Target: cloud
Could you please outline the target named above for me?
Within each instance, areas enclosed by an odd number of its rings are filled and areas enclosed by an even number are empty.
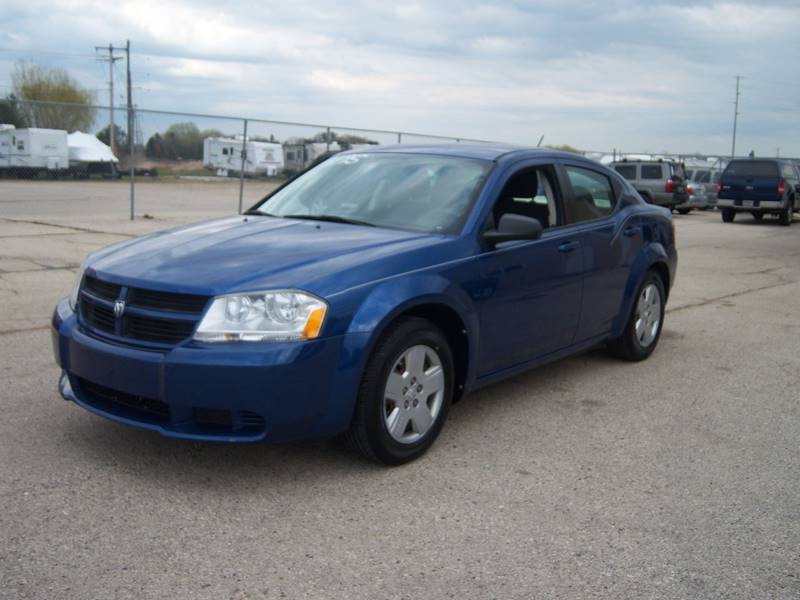
[[[363,0],[311,1],[295,6],[251,1],[122,0],[114,5],[94,0],[33,0],[6,8],[6,33],[0,33],[0,79],[7,79],[14,58],[26,57],[68,68],[90,88],[103,88],[107,67],[92,60],[93,45],[132,39],[137,104],[151,108],[208,113],[230,113],[292,121],[331,122],[380,129],[401,129],[527,143],[545,133],[547,141],[597,149],[616,148],[722,152],[727,148],[731,125],[734,75],[745,75],[740,122],[744,146],[800,155],[800,125],[795,115],[800,99],[800,83],[784,75],[788,65],[800,52],[800,36],[795,35],[796,2],[655,2],[611,0],[597,5],[574,1],[418,2],[376,3]],[[71,57],[43,53],[52,50],[79,55]]]

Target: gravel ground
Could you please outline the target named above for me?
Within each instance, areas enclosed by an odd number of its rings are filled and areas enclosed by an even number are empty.
[[[57,299],[69,292],[77,265],[88,251],[131,235],[234,211],[239,199],[235,182],[152,182],[139,185],[140,211],[156,218],[127,221],[126,187],[118,182],[0,182],[0,407],[0,597],[6,598],[723,598],[800,598],[800,411],[796,386],[800,369],[797,310],[800,291],[800,228],[742,219],[724,226],[715,211],[676,218],[681,263],[660,346],[648,362],[624,364],[595,351],[550,365],[478,392],[454,407],[440,439],[420,461],[393,470],[372,465],[332,443],[232,446],[179,442],[104,421],[58,398],[47,320]],[[246,205],[266,192],[264,184],[247,183]]]

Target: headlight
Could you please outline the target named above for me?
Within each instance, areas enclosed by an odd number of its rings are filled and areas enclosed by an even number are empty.
[[[278,290],[253,293],[228,295],[215,298],[198,326],[194,339],[205,342],[247,342],[301,340],[313,339],[319,336],[327,310],[327,302],[306,293],[290,290]]]
[[[82,281],[86,268],[86,260],[81,265],[78,271],[73,287],[72,291],[69,297],[69,305],[73,311],[77,311],[78,303],[78,298]]]

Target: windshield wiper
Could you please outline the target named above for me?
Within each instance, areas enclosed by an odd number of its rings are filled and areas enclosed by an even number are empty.
[[[243,215],[254,216],[261,216],[276,217],[278,216],[267,212],[261,211],[257,209],[251,209],[246,211],[245,211],[241,214]]]
[[[288,215],[280,215],[284,218],[312,220],[339,223],[358,225],[373,227],[375,227],[375,225],[371,223],[354,219],[351,219],[334,215],[317,215],[295,214],[290,214]]]

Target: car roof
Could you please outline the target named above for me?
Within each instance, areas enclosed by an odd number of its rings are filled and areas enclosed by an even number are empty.
[[[555,150],[548,148],[536,148],[510,144],[490,143],[468,143],[435,144],[424,144],[416,145],[412,144],[378,145],[368,148],[351,150],[346,152],[355,154],[372,153],[393,153],[426,154],[496,161],[500,159],[519,158],[543,158],[568,157],[574,159],[590,160],[580,155]]]

